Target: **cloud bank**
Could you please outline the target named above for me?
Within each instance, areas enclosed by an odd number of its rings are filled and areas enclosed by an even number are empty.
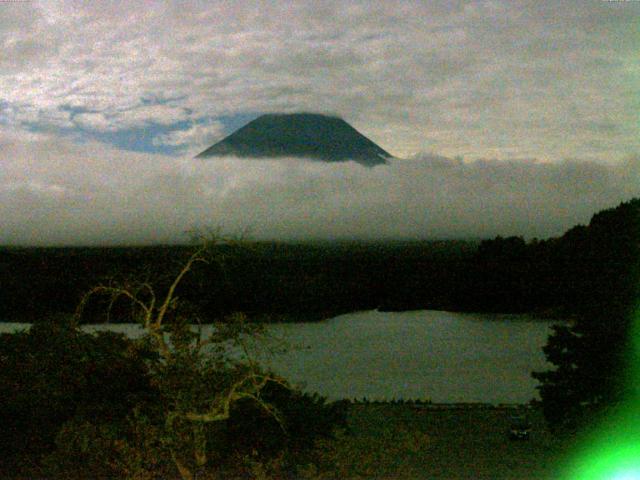
[[[544,237],[558,235],[575,224],[588,222],[594,212],[640,194],[640,158],[629,157],[625,164],[606,165],[577,160],[554,163],[521,160],[468,162],[427,154],[368,169],[354,162],[330,164],[300,159],[253,160],[230,158],[203,160],[169,159],[165,156],[118,152],[97,144],[77,145],[36,133],[29,143],[14,141],[5,132],[0,152],[0,244],[35,245],[98,245],[168,243],[186,241],[184,231],[196,227],[218,227],[231,234],[248,229],[251,238],[285,240],[332,239],[423,239],[491,237],[499,234]]]

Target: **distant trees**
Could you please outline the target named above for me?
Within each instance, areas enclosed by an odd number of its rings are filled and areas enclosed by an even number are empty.
[[[534,372],[533,376],[541,382],[539,389],[546,418],[551,425],[577,427],[596,412],[638,394],[638,379],[629,373],[640,363],[637,339],[633,338],[633,323],[638,321],[635,310],[638,303],[640,272],[640,198],[594,215],[588,227],[576,227],[555,242],[554,253],[562,262],[580,290],[570,292],[573,298],[582,300],[576,320],[570,325],[556,326],[544,349],[547,358],[555,367],[554,371]]]
[[[503,313],[539,312],[560,317],[588,313],[592,305],[625,300],[629,286],[624,269],[633,263],[632,247],[623,247],[632,231],[625,232],[622,219],[612,219],[606,211],[595,215],[591,226],[575,226],[558,238],[527,241],[519,236],[501,237],[479,241],[370,242],[297,243],[257,242],[241,250],[231,245],[216,245],[211,248],[225,258],[224,270],[218,262],[201,263],[182,280],[178,291],[182,305],[197,306],[208,322],[237,311],[264,317],[320,319],[346,312],[369,309],[394,310],[432,309]],[[156,246],[148,247],[41,249],[0,248],[0,320],[36,321],[52,312],[72,312],[88,286],[114,279],[154,277],[157,289],[169,288],[176,261],[186,262],[191,252],[189,246]],[[85,311],[85,318],[95,321],[104,320],[108,302],[93,301]],[[119,300],[113,306],[111,320],[116,322],[128,318],[128,305]],[[633,208],[633,201],[621,209]]]
[[[464,306],[465,310],[504,312],[526,312],[538,308],[534,293],[536,280],[535,271],[531,264],[532,247],[527,245],[523,237],[516,236],[506,237],[499,236],[494,239],[482,241],[474,255],[467,264],[467,275],[460,280],[455,303]]]
[[[351,311],[379,308],[388,309],[457,308],[456,287],[468,279],[468,267],[465,262],[477,247],[477,242],[456,241],[426,242],[350,242],[293,244],[273,242],[243,243],[243,248],[222,244],[212,247],[218,256],[224,256],[224,270],[219,263],[199,264],[182,282],[178,293],[183,305],[197,306],[208,322],[237,311],[265,317],[321,319]],[[0,320],[37,322],[52,312],[72,313],[89,285],[152,275],[157,288],[168,288],[177,261],[185,262],[191,253],[190,246],[151,246],[144,247],[37,249],[0,248]],[[105,320],[108,302],[104,296],[104,302],[94,299],[85,311],[85,319],[98,322]],[[113,305],[110,320],[115,323],[127,318],[128,306],[119,301]]]

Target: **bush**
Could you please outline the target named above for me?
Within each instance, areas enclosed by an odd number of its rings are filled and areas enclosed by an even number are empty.
[[[79,319],[93,297],[107,297],[109,306],[122,299],[131,301],[130,321],[141,323],[147,335],[134,341],[115,333],[86,334],[82,332],[75,321],[62,319],[35,325],[28,331],[0,337],[0,380],[6,387],[0,398],[0,420],[5,427],[1,440],[5,457],[3,472],[10,476],[43,476],[49,478],[94,478],[99,477],[154,478],[181,477],[186,480],[215,476],[224,471],[224,476],[282,474],[295,465],[298,458],[310,449],[316,439],[330,435],[334,425],[345,423],[345,412],[340,404],[327,405],[325,399],[293,391],[284,380],[269,372],[264,372],[250,357],[244,340],[261,329],[239,313],[215,325],[212,334],[205,339],[191,328],[194,311],[181,305],[175,293],[182,279],[195,265],[210,262],[206,245],[194,252],[168,287],[163,282],[157,289],[147,281],[129,280],[94,287],[81,301],[75,320]],[[28,474],[18,468],[26,458],[37,460]],[[245,353],[246,358],[238,359],[227,348],[235,345]]]
[[[233,410],[225,431],[225,440],[227,451],[247,455],[253,452],[260,452],[259,459],[265,461],[286,453],[289,466],[307,461],[306,457],[318,440],[332,438],[335,430],[346,428],[348,402],[327,402],[326,398],[289,389],[277,384],[272,384],[265,388],[261,395],[264,400],[273,406],[279,413],[280,422],[249,402],[239,402]]]
[[[163,478],[172,478],[176,476],[175,468],[168,451],[162,440],[164,429],[159,416],[153,419],[140,415],[136,408],[126,420],[115,422],[106,422],[99,419],[73,418],[63,425],[56,438],[56,449],[43,459],[42,470],[47,478],[75,479],[90,478],[126,478],[140,480]]]
[[[158,392],[151,384],[144,360],[149,354],[138,349],[121,334],[107,333],[92,335],[82,332],[69,319],[57,318],[34,325],[29,331],[0,335],[0,383],[3,387],[0,396],[0,447],[3,453],[0,473],[13,468],[17,457],[27,456],[37,458],[54,450],[59,432],[65,423],[73,419],[99,419],[106,423],[122,422],[136,404],[154,399]]]

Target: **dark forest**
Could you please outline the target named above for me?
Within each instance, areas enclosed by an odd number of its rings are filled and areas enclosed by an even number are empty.
[[[637,213],[640,200],[636,199],[594,215],[589,225],[574,227],[558,238],[525,241],[522,237],[501,237],[479,241],[443,241],[360,243],[353,242],[300,244],[260,242],[236,242],[217,246],[222,261],[198,267],[180,291],[181,298],[198,307],[206,322],[239,310],[271,321],[317,320],[341,313],[370,309],[389,311],[424,309],[483,312],[532,313],[545,317],[567,318],[593,309],[604,303],[623,303],[633,296],[638,260]],[[0,249],[0,318],[4,321],[35,321],[53,313],[71,313],[89,286],[115,278],[147,276],[169,278],[192,249],[189,245],[109,248],[4,248]],[[109,320],[119,321],[117,305]],[[91,321],[101,322],[107,319],[97,314]]]

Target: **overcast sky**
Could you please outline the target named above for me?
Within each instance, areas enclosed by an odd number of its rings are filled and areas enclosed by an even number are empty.
[[[497,234],[556,235],[595,212],[640,193],[640,1],[347,2],[51,2],[33,1],[0,2],[0,243],[39,244],[156,242],[178,240],[182,230],[198,224],[221,225],[229,230],[248,228],[260,237],[286,238],[491,236]],[[370,170],[354,164],[326,165],[294,159],[284,161],[192,160],[192,156],[261,113],[309,111],[336,114],[401,160]]]

